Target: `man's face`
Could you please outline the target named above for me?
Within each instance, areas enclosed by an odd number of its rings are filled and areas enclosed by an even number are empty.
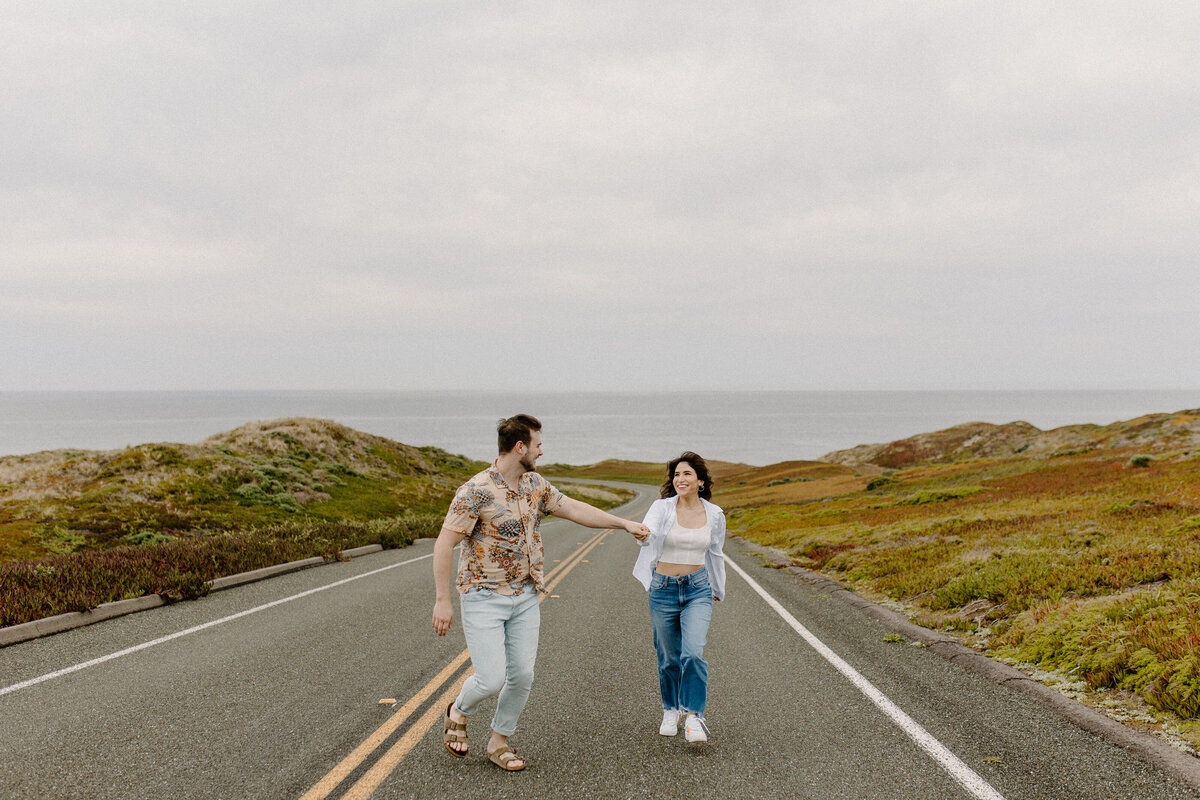
[[[542,447],[540,431],[533,431],[531,434],[531,441],[527,448],[523,443],[519,443],[518,447],[525,449],[521,456],[520,462],[525,471],[534,471],[536,462],[542,455]]]

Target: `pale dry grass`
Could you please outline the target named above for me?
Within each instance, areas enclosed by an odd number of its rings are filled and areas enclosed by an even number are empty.
[[[726,509],[731,509],[757,505],[802,503],[859,491],[865,487],[868,478],[851,474],[822,479],[771,486],[756,486],[752,485],[740,486],[718,486],[714,496],[714,502]]]

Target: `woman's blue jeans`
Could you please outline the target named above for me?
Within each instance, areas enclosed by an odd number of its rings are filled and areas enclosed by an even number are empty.
[[[675,577],[653,573],[649,594],[649,606],[657,654],[661,697],[663,709],[679,709],[703,716],[706,704],[708,665],[702,657],[713,607],[712,590],[706,569],[702,568],[692,573]]]

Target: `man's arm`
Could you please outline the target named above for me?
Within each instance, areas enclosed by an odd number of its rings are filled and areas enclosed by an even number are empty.
[[[640,523],[618,517],[601,510],[581,501],[567,497],[559,507],[552,514],[590,528],[611,528],[625,530],[640,541],[645,541],[650,535],[649,528]]]
[[[465,537],[459,532],[443,527],[440,531],[434,546],[433,567],[435,586],[435,602],[432,621],[433,628],[439,636],[444,636],[450,628],[453,617],[453,606],[451,600],[451,579],[453,556],[453,550]]]

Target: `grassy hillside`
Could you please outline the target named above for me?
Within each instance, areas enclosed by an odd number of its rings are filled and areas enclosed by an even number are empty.
[[[610,459],[590,465],[582,465],[552,464],[540,466],[538,470],[552,480],[567,478],[579,478],[620,481],[633,483],[660,484],[666,466],[649,462],[639,462]]]
[[[900,605],[920,624],[952,631],[977,648],[1114,709],[1116,715],[1144,725],[1170,724],[1194,742],[1200,741],[1200,424],[1200,410],[1146,417],[1110,426],[1077,426],[1044,433],[1022,423],[1009,426],[965,426],[884,445],[864,446],[822,458],[834,472],[821,476],[813,465],[796,465],[794,476],[813,480],[779,484],[773,468],[748,472],[737,482],[718,487],[716,501],[728,508],[731,532],[785,551],[795,564],[827,574],[869,596]]]
[[[928,463],[944,463],[982,458],[1004,458],[1012,455],[1039,456],[1061,456],[1087,452],[1101,453],[1106,450],[1147,449],[1148,453],[1183,450],[1200,446],[1200,409],[1169,413],[1152,414],[1108,425],[1074,425],[1043,431],[1025,422],[1014,422],[1001,425],[973,422],[884,444],[865,445],[824,455],[820,460],[854,466],[865,465],[887,468],[897,468]]]
[[[554,484],[557,489],[568,496],[602,509],[610,509],[623,504],[632,499],[636,493],[628,489],[617,487],[600,487],[573,482],[569,480],[554,479]]]
[[[553,464],[539,467],[539,471],[552,479],[558,477],[610,480],[655,485],[661,485],[666,478],[666,462],[640,462],[611,459],[584,466]],[[708,466],[715,480],[722,481],[751,468],[743,464],[720,461],[708,461]]]
[[[173,599],[204,595],[213,578],[314,556],[333,558],[347,548],[376,543],[389,547],[404,546],[420,536],[435,535],[455,488],[484,465],[432,448],[415,448],[347,428],[327,420],[284,419],[250,424],[195,445],[151,444],[111,451],[55,451],[0,459],[0,625],[10,625],[152,593]]]
[[[406,513],[443,513],[456,485],[484,465],[434,448],[416,448],[347,428],[327,420],[286,419],[249,424],[194,445],[158,443],[110,451],[56,451],[0,458],[0,561],[105,549],[124,544],[160,543],[202,532],[228,531],[307,520],[364,520]]]

